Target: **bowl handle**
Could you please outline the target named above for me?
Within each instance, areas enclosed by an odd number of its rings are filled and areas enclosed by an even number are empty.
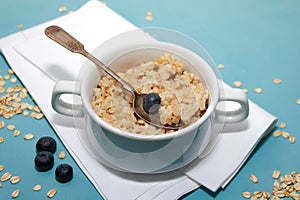
[[[76,95],[80,95],[80,83],[75,81],[60,81],[55,84],[55,85],[53,89],[51,103],[53,108],[56,112],[64,115],[71,116],[82,117],[83,115],[83,109],[82,104],[76,104],[67,102],[62,99],[62,95],[69,94]]]
[[[243,90],[234,88],[224,88],[220,96],[219,105],[221,102],[225,102],[225,108],[223,105],[222,109],[219,109],[217,105],[216,114],[216,118],[218,122],[230,123],[234,123],[239,122],[244,120],[248,117],[249,113],[249,106],[248,99],[246,94]],[[237,109],[235,105],[233,109],[228,110],[228,106],[227,106],[229,102],[234,103],[239,105]]]

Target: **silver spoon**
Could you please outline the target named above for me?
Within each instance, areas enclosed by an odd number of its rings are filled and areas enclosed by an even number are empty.
[[[160,122],[160,117],[158,111],[152,114],[146,112],[143,107],[143,99],[148,94],[138,94],[134,88],[127,82],[121,78],[113,71],[103,63],[96,58],[85,50],[83,45],[72,36],[60,27],[58,26],[50,26],[45,29],[45,35],[56,42],[64,47],[74,53],[78,53],[84,56],[90,60],[112,77],[122,85],[124,89],[130,92],[133,96],[133,108],[136,115],[140,118],[144,120],[148,123],[153,125],[157,127],[168,129],[177,129],[183,127],[185,124],[182,122],[177,125],[165,125]]]

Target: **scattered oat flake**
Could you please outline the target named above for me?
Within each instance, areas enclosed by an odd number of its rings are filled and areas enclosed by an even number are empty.
[[[254,183],[258,183],[258,180],[256,176],[252,174],[250,176],[250,180]]]
[[[6,81],[7,80],[10,78],[10,75],[6,74],[8,75],[4,75],[3,77]]]
[[[14,76],[13,79],[12,77],[10,81],[13,83],[16,83],[17,81],[17,80]]]
[[[36,116],[36,112],[33,112],[29,115],[34,118]]]
[[[4,128],[5,124],[5,122],[1,120],[0,121],[0,128]]]
[[[14,74],[14,71],[12,69],[8,69],[8,73],[10,74]]]
[[[279,130],[277,130],[273,132],[273,136],[276,137],[277,137],[281,136],[282,132]]]
[[[0,188],[2,188],[2,184],[0,182]]]
[[[7,129],[12,131],[15,130],[15,126],[11,124],[9,124],[8,126],[7,124]]]
[[[273,183],[274,188],[278,189],[279,187],[280,189],[280,185],[277,179],[275,179],[275,181]]]
[[[296,171],[292,171],[294,172],[291,172],[291,175],[294,177],[296,177],[298,173]]]
[[[146,18],[144,18],[148,21],[153,21],[153,17],[151,16],[146,16]]]
[[[300,183],[299,182],[295,184],[294,187],[296,190],[300,190]]]
[[[268,191],[264,191],[266,192],[263,192],[263,197],[267,199],[271,198],[270,197],[270,195]]]
[[[3,143],[4,142],[4,138],[2,137],[0,137],[0,143]]]
[[[38,184],[39,185],[35,185],[33,188],[34,191],[38,191],[42,189],[42,186]]]
[[[14,89],[11,87],[10,87],[6,89],[6,94],[8,94],[12,92],[13,92]]]
[[[34,116],[35,119],[40,119],[44,117],[45,116],[41,113],[36,113]]]
[[[289,138],[290,136],[291,135],[287,132],[286,131],[282,131],[282,136],[285,138]]]
[[[55,193],[56,195],[57,190],[54,188],[50,190],[49,190],[47,194],[47,197],[50,198],[54,197]]]
[[[219,64],[218,67],[220,69],[224,69],[226,67],[222,64]]]
[[[12,198],[17,198],[19,196],[20,192],[20,191],[21,190],[17,189],[13,191],[11,195]]]
[[[244,198],[250,198],[251,197],[251,193],[249,192],[243,192],[242,195]]]
[[[297,105],[298,103],[300,106],[300,99],[297,99],[296,103],[297,101]]]
[[[240,81],[234,81],[234,86],[237,87],[241,87],[242,86],[242,82]]]
[[[19,24],[18,27],[19,29],[23,29],[24,27],[24,25],[23,24]]]
[[[282,190],[278,191],[277,191],[273,194],[276,194],[274,195],[281,198],[285,196],[284,191],[280,191]]]
[[[64,159],[65,157],[65,153],[66,152],[62,151],[60,152],[58,157],[61,159]]]
[[[3,165],[0,165],[0,171],[3,171],[5,168]]]
[[[30,133],[29,133],[25,135],[24,138],[26,140],[30,140],[34,138],[34,135]]]
[[[20,114],[24,111],[22,109],[18,109],[14,112],[17,114]]]
[[[278,170],[274,170],[273,173],[273,178],[276,179],[280,176],[280,171]]]
[[[15,130],[13,136],[17,137],[18,136],[20,135],[20,130]]]
[[[64,6],[61,6],[59,9],[60,12],[66,12],[67,10],[68,9]]]
[[[27,92],[25,91],[21,91],[20,94],[20,98],[23,99],[27,97]]]
[[[282,122],[281,121],[280,126],[281,129],[286,128],[286,123]]]
[[[274,78],[273,81],[274,83],[279,84],[282,82],[279,78]]]
[[[10,178],[10,182],[13,184],[15,184],[19,182],[20,180],[20,176],[13,176]]]
[[[8,180],[12,177],[12,174],[8,172],[7,172],[3,174],[0,179],[3,183],[4,182]]]
[[[255,90],[254,88],[255,92],[260,93],[262,93],[262,88],[255,88]]]
[[[295,143],[295,137],[291,136],[289,138],[290,143],[293,143],[291,144]]]
[[[29,116],[29,112],[28,111],[24,111],[23,114],[25,116]]]
[[[254,191],[254,196],[258,198],[262,196],[264,194],[260,191],[256,191],[255,193]]]

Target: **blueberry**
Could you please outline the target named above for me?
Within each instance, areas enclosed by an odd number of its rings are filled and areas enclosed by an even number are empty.
[[[36,148],[37,152],[44,151],[48,151],[52,153],[53,154],[55,153],[56,149],[56,141],[51,137],[46,136],[41,138],[37,141],[36,146]]]
[[[152,114],[156,113],[159,109],[161,101],[160,96],[156,93],[153,92],[148,94],[144,97],[143,102],[143,108],[145,111],[146,112]]]
[[[54,158],[52,153],[47,151],[40,151],[42,152],[38,152],[34,160],[35,164],[35,168],[39,171],[47,171],[51,169],[53,167],[54,163]]]
[[[58,165],[55,171],[55,174],[56,180],[62,183],[65,183],[70,181],[73,177],[73,169],[70,165],[66,164],[62,164]]]

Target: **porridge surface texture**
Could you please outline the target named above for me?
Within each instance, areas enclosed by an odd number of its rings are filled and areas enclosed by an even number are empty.
[[[147,94],[151,92],[157,93],[161,98],[161,105],[159,109],[160,120],[162,124],[179,124],[181,120],[186,124],[191,124],[202,116],[205,112],[208,106],[209,97],[209,93],[206,87],[197,76],[192,73],[186,71],[182,63],[178,62],[175,57],[170,54],[166,54],[154,60],[144,63],[130,69],[124,73],[116,73],[122,78],[133,86],[138,93],[143,93]],[[155,127],[136,117],[132,107],[132,95],[126,91],[110,76],[104,75],[100,80],[93,92],[92,106],[97,115],[113,126],[129,132],[140,134],[163,134],[172,132],[174,131]]]

